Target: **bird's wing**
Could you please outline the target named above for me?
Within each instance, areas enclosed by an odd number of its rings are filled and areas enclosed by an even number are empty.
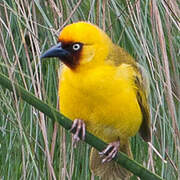
[[[143,117],[142,123],[139,130],[140,134],[145,141],[149,142],[151,140],[150,125],[150,111],[148,102],[149,86],[149,79],[148,79],[146,70],[139,64],[137,64],[137,71],[139,72],[135,77],[135,82],[137,94],[137,99],[142,113]]]
[[[149,87],[149,79],[146,71],[140,64],[136,63],[132,56],[126,52],[123,48],[121,48],[116,45],[114,45],[114,47],[110,52],[108,58],[107,56],[107,61],[113,62],[114,65],[118,66],[123,63],[131,65],[134,69],[135,73],[136,74],[134,79],[135,83],[135,88],[137,96],[137,99],[142,112],[143,118],[141,126],[139,130],[140,134],[144,140],[148,142],[151,138],[150,127],[150,111],[148,101],[148,96],[150,88]]]

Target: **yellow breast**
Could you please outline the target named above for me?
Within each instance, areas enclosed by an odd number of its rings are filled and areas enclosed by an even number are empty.
[[[135,135],[139,128],[142,120],[142,115],[136,97],[135,88],[133,82],[133,78],[134,72],[130,65],[122,64],[118,67],[110,65],[102,65],[92,69],[84,69],[80,72],[74,72],[65,67],[63,68],[60,80],[59,87],[60,110],[64,115],[73,120],[76,118],[82,119],[86,124],[87,130],[107,142],[111,142],[116,140],[120,137],[120,140],[125,140],[129,137]]]

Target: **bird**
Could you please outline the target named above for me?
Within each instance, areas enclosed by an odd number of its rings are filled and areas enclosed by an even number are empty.
[[[144,141],[149,142],[151,139],[150,125],[151,121],[150,113],[150,109],[148,101],[149,91],[149,83],[146,70],[125,50],[121,47],[113,43],[109,36],[101,29],[97,25],[84,21],[79,21],[68,25],[63,28],[58,38],[58,43],[41,55],[41,59],[46,58],[51,58],[55,57],[62,61],[63,65],[59,79],[59,86],[58,90],[60,111],[65,116],[73,120],[73,124],[71,130],[75,130],[73,137],[73,142],[75,146],[80,139],[84,140],[86,131],[88,131],[108,144],[106,148],[102,152],[98,152],[95,148],[91,148],[90,159],[90,167],[91,171],[94,175],[98,176],[103,180],[108,180],[129,179],[132,175],[130,172],[112,160],[120,150],[133,159],[130,144],[130,138],[139,132]]]

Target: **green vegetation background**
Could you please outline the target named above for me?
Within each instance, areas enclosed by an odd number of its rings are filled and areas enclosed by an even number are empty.
[[[61,29],[67,24],[81,20],[88,21],[96,24],[107,32],[114,42],[125,48],[140,63],[147,69],[151,84],[150,92],[150,102],[152,118],[152,143],[153,147],[147,145],[138,135],[132,138],[132,148],[134,159],[152,171],[169,180],[175,180],[180,178],[180,97],[180,5],[179,1],[162,1],[148,0],[144,1],[112,0],[89,0],[83,1],[69,0],[65,1],[53,0],[40,1],[36,0],[32,1],[28,0],[0,0],[0,71],[47,103],[57,107],[57,94],[58,78],[60,62],[56,60],[45,60],[41,62],[39,56],[43,52],[57,42],[57,37]],[[62,128],[12,93],[0,86],[0,179],[53,179],[53,174],[57,179],[64,180],[68,179],[77,180],[99,179],[91,174],[89,170],[89,158],[90,146],[84,143],[80,143],[77,149],[73,149],[71,139],[71,135]],[[135,176],[131,179],[137,179]],[[48,165],[52,163],[52,167]]]

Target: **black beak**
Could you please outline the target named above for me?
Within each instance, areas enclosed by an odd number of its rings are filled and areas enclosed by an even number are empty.
[[[40,56],[41,59],[44,58],[57,57],[61,59],[66,59],[68,57],[72,55],[66,50],[62,48],[62,44],[60,43],[58,43],[58,44],[52,47]]]

